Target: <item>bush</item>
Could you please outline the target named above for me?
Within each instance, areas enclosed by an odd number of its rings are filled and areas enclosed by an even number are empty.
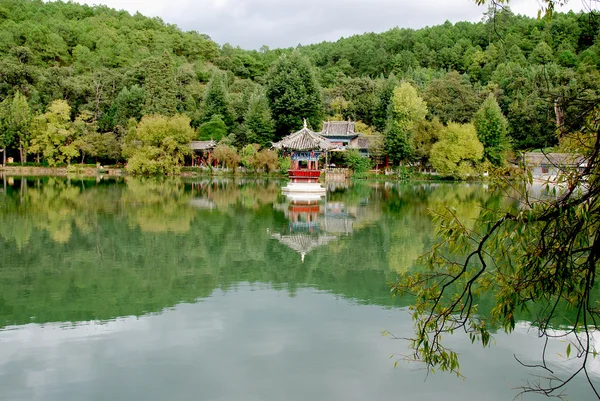
[[[279,157],[279,169],[281,173],[287,173],[288,171],[291,167],[291,158],[289,157]]]
[[[265,172],[269,172],[276,171],[280,166],[279,158],[276,152],[272,150],[264,149],[257,153],[256,158],[256,164],[259,169],[264,169]]]
[[[233,170],[237,168],[241,160],[241,158],[237,151],[233,146],[224,144],[219,144],[215,149],[212,154],[212,158],[224,166]]]
[[[372,166],[372,162],[368,157],[362,156],[358,150],[350,150],[345,152],[344,156],[345,162],[348,167],[353,170],[355,174],[361,174],[369,170]]]

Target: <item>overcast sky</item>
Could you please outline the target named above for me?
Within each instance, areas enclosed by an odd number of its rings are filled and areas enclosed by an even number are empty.
[[[340,38],[367,32],[382,32],[397,26],[401,28],[419,28],[440,24],[446,21],[480,21],[486,8],[476,5],[474,0],[263,0],[101,0],[77,0],[81,3],[94,4],[102,3],[117,9],[124,9],[132,13],[138,11],[147,16],[158,16],[165,22],[178,25],[182,30],[193,30],[207,34],[220,45],[227,43],[247,49],[259,49],[263,44],[273,48],[280,47],[291,47],[301,44],[317,43],[323,41],[334,41]],[[511,0],[511,8],[515,13],[536,16],[539,5],[538,0]],[[570,0],[570,5],[560,11],[571,9],[578,10],[582,8],[581,0]]]

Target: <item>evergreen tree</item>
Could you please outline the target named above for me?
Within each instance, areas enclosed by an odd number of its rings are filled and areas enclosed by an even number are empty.
[[[146,95],[144,106],[142,110],[142,115],[160,114],[158,115],[173,116],[177,111],[177,90],[174,66],[170,56],[166,51],[161,55],[150,58],[146,63],[146,74],[144,84],[144,88]]]
[[[394,75],[390,74],[388,78],[382,82],[376,93],[377,101],[373,119],[373,124],[379,132],[383,132],[386,128],[388,117],[388,108],[393,96],[394,90],[398,84],[398,81]]]
[[[389,118],[388,125],[385,131],[385,137],[384,148],[388,156],[393,164],[397,164],[412,157],[414,152],[412,144],[412,134],[405,126],[401,126],[394,118]]]
[[[203,106],[203,115],[202,122],[206,123],[212,119],[214,115],[220,115],[220,117],[227,127],[228,129],[232,129],[234,124],[234,119],[226,87],[224,74],[216,70],[212,75],[210,80],[206,88]]]
[[[275,62],[268,75],[266,95],[275,119],[276,138],[280,138],[293,132],[301,127],[303,118],[307,119],[313,127],[320,126],[323,113],[322,106],[321,89],[309,60],[295,50],[291,55],[283,55]]]
[[[474,123],[479,141],[484,145],[484,158],[488,160],[495,166],[502,166],[504,162],[504,151],[506,147],[506,135],[508,123],[501,110],[493,94],[490,94],[478,110],[474,117]]]
[[[227,126],[224,122],[222,116],[219,114],[213,114],[210,119],[210,120],[200,125],[198,129],[198,138],[201,140],[213,140],[218,141],[223,137],[227,136],[228,132]]]
[[[260,92],[256,92],[250,98],[248,111],[245,117],[245,124],[248,129],[247,140],[251,143],[256,143],[264,147],[268,146],[273,139],[274,129],[274,121],[271,114],[266,97]]]
[[[144,89],[134,84],[130,89],[124,88],[120,91],[112,105],[113,121],[113,126],[118,126],[124,128],[126,127],[129,119],[133,118],[138,122],[142,116],[142,105],[144,104],[146,96]]]

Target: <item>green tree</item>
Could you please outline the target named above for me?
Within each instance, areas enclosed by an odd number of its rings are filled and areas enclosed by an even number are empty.
[[[209,121],[202,124],[198,127],[198,139],[203,140],[211,140],[219,141],[228,135],[228,131],[227,126],[224,122],[220,114],[214,114]]]
[[[234,127],[234,119],[225,82],[225,76],[222,72],[214,71],[206,88],[203,105],[203,116],[202,121],[205,122],[210,121],[213,115],[219,115],[229,130]]]
[[[432,121],[424,120],[420,122],[416,125],[415,132],[413,139],[414,159],[423,167],[427,166],[429,162],[432,146],[438,141],[439,133],[445,128],[436,116]]]
[[[233,146],[221,143],[214,150],[212,157],[219,163],[223,166],[235,171],[239,165],[241,161],[241,157]]]
[[[269,149],[262,149],[257,153],[255,158],[256,162],[257,169],[262,169],[267,173],[275,171],[279,169],[280,165],[279,158],[277,152],[273,150]]]
[[[545,42],[541,40],[532,52],[530,56],[530,60],[534,63],[539,64],[548,64],[554,60],[553,51],[551,47]]]
[[[472,124],[463,124],[451,123],[439,133],[440,140],[432,146],[430,156],[430,161],[433,166],[441,176],[463,179],[475,173],[475,168],[482,158],[484,150],[482,143],[478,140],[475,128]]]
[[[135,129],[135,138],[125,150],[125,154],[129,157],[127,161],[127,168],[132,174],[141,175],[170,175],[178,173],[186,155],[192,153],[189,144],[195,137],[195,131],[190,125],[190,119],[186,116],[178,114],[171,117],[158,115],[144,116]]]
[[[397,78],[391,73],[388,78],[381,82],[377,90],[377,104],[374,113],[373,124],[379,132],[383,132],[386,128],[388,117],[389,106],[394,95],[394,91],[398,84]]]
[[[451,121],[459,123],[466,123],[470,121],[480,102],[474,89],[466,77],[462,76],[456,71],[452,71],[443,76],[442,78],[434,79],[426,86],[423,92],[423,97],[426,101],[431,114],[438,117],[442,123],[446,124]]]
[[[495,166],[502,166],[504,163],[504,156],[507,146],[506,132],[508,123],[499,106],[494,95],[491,93],[478,110],[474,117],[473,122],[476,129],[478,138],[484,147],[484,158],[489,161]]]
[[[413,140],[415,125],[419,122],[424,120],[427,113],[427,105],[424,101],[418,94],[415,88],[407,82],[402,82],[393,92],[393,96],[388,107],[388,124],[385,133],[385,150],[393,163],[398,163],[412,157],[414,151],[413,146]]]
[[[272,66],[267,77],[266,95],[275,120],[276,140],[302,127],[303,118],[307,119],[313,127],[319,126],[321,122],[323,105],[322,107],[321,91],[312,66],[307,58],[301,55],[297,50],[290,55],[282,55]]]
[[[269,107],[268,102],[264,94],[260,92],[256,92],[251,97],[249,103],[248,110],[246,114],[244,124],[248,128],[247,141],[251,143],[256,143],[263,147],[271,146],[275,129],[274,122]]]
[[[174,66],[170,55],[166,52],[158,56],[152,57],[146,61],[145,70],[144,90],[146,95],[144,105],[142,109],[142,114],[147,115],[158,114],[166,116],[173,116],[177,111],[177,91]]]
[[[54,166],[61,163],[65,163],[70,164],[71,160],[79,155],[79,151],[76,145],[76,132],[70,119],[71,107],[63,100],[56,100],[49,105],[47,112],[33,119],[31,128],[32,134],[31,145],[28,150],[28,153],[41,154],[50,166]]]
[[[2,164],[5,165],[6,163],[6,155],[7,147],[11,145],[13,141],[13,133],[9,125],[9,118],[10,108],[9,103],[7,98],[0,105],[0,152],[2,152],[3,158]]]
[[[105,133],[98,132],[96,123],[91,112],[82,112],[75,120],[73,124],[73,128],[75,132],[76,139],[74,143],[76,148],[79,150],[81,157],[81,163],[83,164],[86,156],[92,157],[96,162],[100,159],[109,160],[118,160],[121,156],[121,147],[115,134],[111,132]]]
[[[132,85],[129,89],[125,87],[119,93],[112,104],[113,120],[113,126],[125,128],[129,119],[133,118],[139,121],[142,116],[142,110],[146,97],[144,89],[136,85]]]
[[[372,166],[372,162],[368,157],[361,155],[359,151],[355,149],[352,149],[344,152],[344,160],[347,166],[354,171],[355,174],[358,175],[362,174],[368,171]]]
[[[21,163],[26,162],[26,156],[28,149],[30,138],[30,134],[31,114],[28,102],[24,95],[17,91],[12,99],[8,98],[2,103],[1,110],[2,127],[4,132],[0,138],[0,147],[8,147],[15,139],[18,143]]]
[[[393,119],[390,119],[385,132],[384,148],[385,152],[394,165],[400,163],[409,159],[413,156],[412,133],[410,130]]]

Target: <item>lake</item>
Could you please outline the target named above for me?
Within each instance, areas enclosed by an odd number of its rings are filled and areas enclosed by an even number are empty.
[[[329,400],[512,400],[530,375],[542,373],[520,366],[513,355],[530,364],[538,361],[543,345],[524,315],[513,334],[495,334],[495,344],[488,348],[470,344],[468,336],[456,335],[445,340],[460,354],[462,379],[445,373],[427,374],[420,363],[400,361],[408,351],[405,341],[382,336],[384,329],[399,337],[411,336],[412,322],[407,307],[409,300],[391,297],[388,284],[416,266],[416,259],[437,242],[428,210],[451,205],[466,222],[477,218],[480,207],[498,207],[506,202],[483,184],[397,183],[330,184],[326,196],[314,203],[296,202],[282,195],[280,181],[215,179],[182,180],[26,178],[10,177],[0,180],[0,400]],[[593,396],[584,380],[577,379],[566,388],[570,400],[587,400]],[[558,356],[550,361],[557,375],[564,375],[575,365]],[[549,355],[563,353],[567,343],[551,342]],[[592,361],[593,380],[600,381],[600,365]],[[528,395],[522,399],[537,400],[543,397]],[[481,311],[492,302],[483,299]]]

